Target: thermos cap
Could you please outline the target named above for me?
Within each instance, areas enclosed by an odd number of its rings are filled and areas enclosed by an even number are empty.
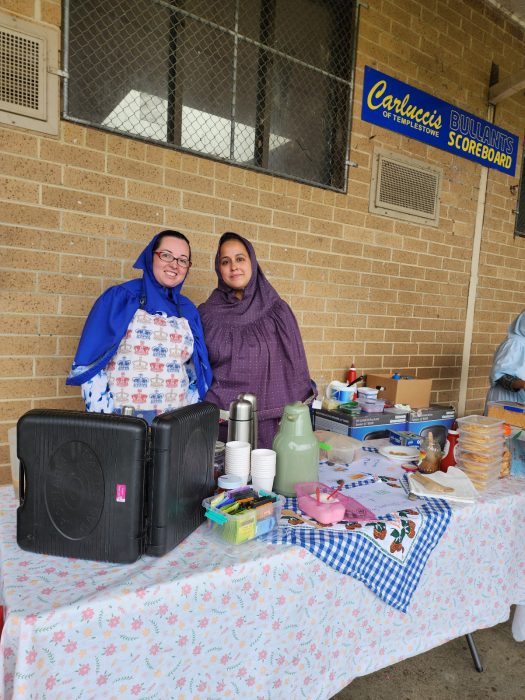
[[[244,400],[250,402],[253,411],[257,411],[257,398],[255,394],[249,393],[242,393],[238,395],[237,399],[240,400]]]
[[[251,420],[252,405],[249,401],[242,399],[231,402],[230,407],[230,421],[235,420],[247,421]]]

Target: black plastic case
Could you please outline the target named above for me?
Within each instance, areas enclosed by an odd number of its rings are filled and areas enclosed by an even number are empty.
[[[21,465],[20,504],[17,513],[17,541],[21,548],[30,551],[61,556],[125,563],[134,562],[141,554],[144,547],[144,481],[148,425],[143,419],[115,415],[39,409],[24,414],[17,423],[17,449]]]
[[[162,414],[154,419],[151,428],[151,457],[147,482],[148,496],[148,521],[146,553],[155,556],[161,556],[172,549],[195,529],[204,519],[202,501],[214,491],[213,466],[215,446],[218,434],[219,411],[215,405],[204,402],[181,408],[173,412]]]
[[[28,412],[19,419],[17,429],[17,450],[21,467],[20,490],[20,506],[17,511],[17,542],[22,549],[45,554],[118,563],[133,563],[144,553],[158,557],[171,550],[203,521],[202,500],[213,492],[213,459],[218,430],[219,411],[215,405],[204,402],[161,415],[154,419],[151,431],[145,421],[136,417],[57,410],[37,409]]]

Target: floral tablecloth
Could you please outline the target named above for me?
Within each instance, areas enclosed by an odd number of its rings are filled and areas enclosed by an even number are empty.
[[[136,698],[141,700],[244,698],[275,700],[328,699],[355,678],[432,648],[453,638],[507,620],[511,603],[525,604],[525,480],[512,478],[500,481],[474,505],[454,507],[451,522],[426,565],[406,614],[387,606],[363,584],[324,565],[304,548],[274,545],[253,541],[234,548],[211,540],[203,525],[174,550],[160,559],[145,557],[131,565],[115,565],[32,554],[20,550],[16,544],[16,506],[11,487],[0,488],[0,523],[1,601],[8,609],[1,640],[0,697],[6,699],[91,699]]]

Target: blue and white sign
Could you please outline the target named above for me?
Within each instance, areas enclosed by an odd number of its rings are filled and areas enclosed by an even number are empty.
[[[515,176],[518,147],[518,137],[513,134],[431,95],[365,65],[364,85],[361,116],[363,120],[402,134],[462,157],[477,162],[486,167],[499,170],[511,176]]]

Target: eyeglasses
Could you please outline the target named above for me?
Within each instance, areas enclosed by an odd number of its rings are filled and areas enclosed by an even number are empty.
[[[179,266],[183,268],[187,268],[191,266],[191,262],[188,257],[184,256],[176,257],[167,251],[155,251],[155,255],[156,255],[164,262],[169,263],[176,262]]]

